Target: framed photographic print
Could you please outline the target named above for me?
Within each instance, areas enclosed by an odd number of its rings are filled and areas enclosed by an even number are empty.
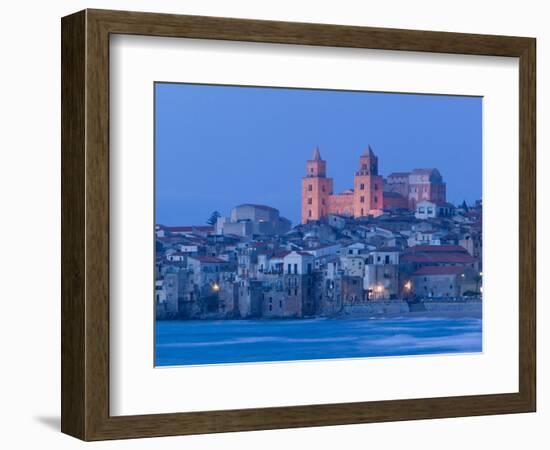
[[[97,10],[87,10],[62,18],[62,431],[85,440],[94,440],[299,427],[536,411],[535,266],[535,39],[527,38]]]

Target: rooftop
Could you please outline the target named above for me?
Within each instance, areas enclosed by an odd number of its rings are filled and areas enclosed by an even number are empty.
[[[411,172],[393,172],[388,175],[388,178],[399,178],[408,177],[410,173]]]
[[[252,207],[269,211],[274,211],[278,212],[279,211],[275,208],[265,205],[260,204],[256,204],[244,203],[246,204],[241,204],[235,207],[235,208],[244,207]]]
[[[456,264],[469,264],[473,263],[477,260],[466,252],[465,254],[459,253],[420,253],[418,254],[406,254],[402,255],[401,260],[402,262],[426,264],[443,264],[447,263]]]
[[[439,275],[453,275],[462,273],[465,269],[463,267],[449,266],[426,266],[420,268],[415,272],[411,275],[414,276]]]
[[[190,256],[189,259],[193,259],[198,261],[202,263],[227,263],[227,261],[217,257],[211,256]]]
[[[158,228],[170,232],[192,232],[194,231],[213,232],[215,227],[211,226],[170,226],[158,225]]]
[[[418,245],[407,248],[404,252],[408,254],[413,253],[467,253],[467,251],[464,247],[457,245]]]

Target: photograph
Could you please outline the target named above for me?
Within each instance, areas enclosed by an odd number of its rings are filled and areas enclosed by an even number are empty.
[[[274,362],[445,354],[478,353],[483,352],[482,313],[483,280],[482,185],[482,97],[472,96],[162,82],[154,83],[155,210],[155,325],[154,366],[169,366]]]

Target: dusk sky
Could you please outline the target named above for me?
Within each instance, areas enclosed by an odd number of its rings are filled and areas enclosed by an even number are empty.
[[[385,176],[395,171],[407,171],[417,168],[438,168],[447,184],[447,200],[454,203],[465,201],[470,203],[482,197],[482,99],[478,97],[398,94],[382,93],[157,83],[156,89],[156,223],[168,225],[202,225],[216,209],[223,215],[229,215],[231,207],[244,203],[265,204],[276,208],[295,225],[300,221],[301,178],[305,175],[306,160],[311,158],[314,147],[319,146],[322,157],[327,161],[327,176],[334,178],[334,193],[352,187],[359,156],[369,144],[378,157],[380,174]]]

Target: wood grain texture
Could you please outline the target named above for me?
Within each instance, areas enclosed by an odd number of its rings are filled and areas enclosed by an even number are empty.
[[[82,438],[85,431],[84,417],[85,403],[85,316],[84,312],[85,292],[85,248],[84,244],[85,228],[85,210],[84,206],[85,180],[84,166],[85,156],[85,12],[80,12],[64,18],[62,24],[62,46],[61,50],[62,68],[62,127],[61,132],[62,154],[61,166],[62,182],[61,187],[62,199],[61,210],[62,250],[62,276],[61,280],[62,296],[61,351],[62,355],[61,380],[62,385],[61,426],[62,431]]]
[[[536,231],[535,226],[535,39],[528,38],[294,23],[113,11],[88,10],[63,18],[62,23],[62,373],[62,431],[85,440],[111,439],[314,426],[509,413],[534,411],[536,403],[535,260]],[[109,66],[109,37],[111,33],[342,47],[519,57],[520,61],[520,262],[520,315],[519,392],[506,394],[284,407],[238,410],[113,417],[109,416]]]

